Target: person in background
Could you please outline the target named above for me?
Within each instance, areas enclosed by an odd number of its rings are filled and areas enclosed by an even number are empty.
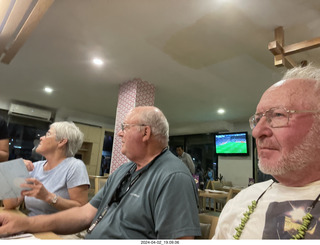
[[[198,212],[198,191],[194,180],[187,168],[182,165],[179,159],[168,150],[169,128],[167,120],[161,111],[155,107],[144,106],[134,108],[127,116],[118,134],[122,142],[121,152],[131,161],[122,165],[110,175],[104,187],[91,199],[89,203],[81,207],[77,207],[50,215],[37,216],[28,218],[10,214],[0,214],[0,234],[9,234],[21,232],[30,232],[53,231],[59,234],[70,234],[89,228],[86,238],[91,239],[170,239],[185,238],[190,239],[201,234]]]
[[[5,120],[1,117],[0,118],[0,162],[3,162],[8,160],[9,154],[9,137],[7,125]]]
[[[178,156],[178,158],[182,160],[183,163],[187,166],[191,173],[191,174],[195,174],[195,166],[193,161],[191,157],[188,153],[184,152],[184,150],[183,146],[177,146],[176,148],[176,152]]]
[[[196,168],[195,174],[199,176],[199,189],[203,190],[204,188],[205,182],[203,170],[201,166],[201,163],[199,163]]]
[[[80,148],[83,142],[83,134],[73,122],[56,122],[51,124],[47,133],[40,138],[40,142],[36,150],[36,152],[44,156],[46,160],[40,161],[33,163],[27,160],[24,160],[31,177],[25,180],[28,183],[21,185],[30,189],[22,191],[20,198],[16,198],[3,200],[5,209],[11,209],[20,205],[23,199],[30,216],[53,213],[73,207],[78,206],[82,206],[88,202],[88,188],[90,184],[88,174],[84,163],[80,160],[73,157]]]
[[[270,180],[255,184],[243,190],[226,204],[220,216],[214,239],[320,239],[319,223],[320,215],[320,144],[319,140],[320,130],[320,70],[312,65],[294,68],[288,71],[281,81],[271,86],[262,96],[254,114],[249,120],[252,134],[256,141],[259,160],[259,167],[261,171],[274,177],[276,181]]]

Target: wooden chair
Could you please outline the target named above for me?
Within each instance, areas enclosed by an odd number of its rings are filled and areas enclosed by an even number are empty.
[[[91,199],[99,190],[105,183],[109,175],[105,176],[101,176],[89,175],[90,185],[89,194],[88,192],[88,196],[89,202]]]
[[[239,190],[237,189],[230,188],[228,192],[228,195],[226,199],[216,199],[215,202],[215,211],[220,212],[221,212],[227,202],[234,197],[239,193]]]
[[[224,184],[219,181],[208,181],[206,187],[206,189],[217,190],[221,190]],[[214,199],[213,203],[213,207],[214,211],[216,211],[221,212],[222,208],[226,201],[225,199]],[[211,210],[212,203],[211,202],[209,198],[209,210]]]
[[[240,191],[241,190],[237,189],[230,188],[229,193],[228,191],[228,196],[226,200],[226,202],[227,202],[238,194]]]
[[[218,189],[222,187],[222,183],[219,182],[221,181],[208,181],[206,187],[206,189],[210,189],[213,190]]]
[[[213,216],[205,214],[199,214],[199,216],[201,231],[202,235],[200,237],[196,237],[196,239],[212,239],[215,233],[215,231],[218,221],[219,218],[217,216]]]
[[[99,178],[95,178],[95,194],[104,186],[108,178],[108,176],[99,176]]]

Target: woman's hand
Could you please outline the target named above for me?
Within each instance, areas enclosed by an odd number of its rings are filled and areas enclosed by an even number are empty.
[[[33,163],[29,160],[27,160],[23,159],[24,162],[28,171],[33,171],[34,167]]]
[[[50,202],[52,194],[47,190],[41,182],[34,178],[27,178],[26,181],[27,183],[19,185],[23,188],[28,188],[28,190],[23,190],[21,193],[21,195],[25,196],[34,197],[38,199],[42,200],[46,202]]]

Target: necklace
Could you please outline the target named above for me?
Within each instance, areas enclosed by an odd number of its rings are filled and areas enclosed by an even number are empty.
[[[292,236],[291,240],[293,240],[304,239],[305,235],[305,233],[308,229],[310,224],[313,217],[311,213],[311,211],[315,206],[317,204],[319,197],[320,199],[320,193],[312,203],[311,206],[307,208],[307,212],[306,214],[302,219],[302,223],[298,229],[296,234]],[[243,214],[244,216],[241,220],[241,222],[239,226],[235,228],[236,232],[236,233],[233,237],[237,240],[239,240],[243,230],[246,224],[250,218],[250,216],[254,211],[257,206],[258,202],[261,198],[266,192],[273,184],[275,182],[272,182],[264,192],[259,196],[257,200],[253,200],[251,204],[251,205],[248,206],[248,211],[247,211]]]

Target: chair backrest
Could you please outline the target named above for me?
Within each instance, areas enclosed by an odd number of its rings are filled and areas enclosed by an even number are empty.
[[[100,177],[96,177],[95,180],[95,194],[104,186],[108,178],[107,176],[98,176]]]
[[[201,237],[198,237],[198,239],[212,239],[213,235],[214,237],[216,227],[218,222],[219,217],[205,214],[201,213],[199,216],[200,223],[202,235]],[[209,228],[209,233],[208,231]]]
[[[223,185],[222,184],[220,181],[208,181],[206,187],[206,189],[210,189],[213,190],[217,189],[222,188]]]
[[[230,188],[230,191],[229,189],[228,195],[226,201],[227,202],[234,197],[239,193],[239,190],[237,189]]]

